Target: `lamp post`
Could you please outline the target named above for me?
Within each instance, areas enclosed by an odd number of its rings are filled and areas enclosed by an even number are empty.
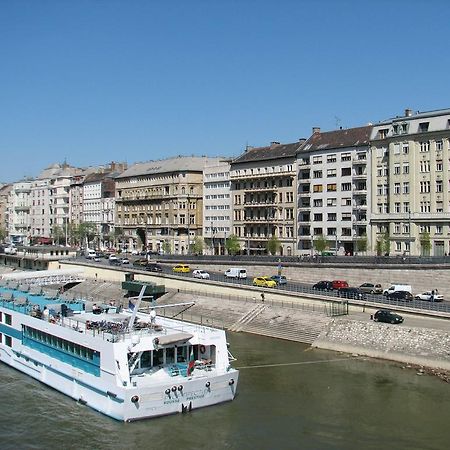
[[[411,222],[411,212],[410,207],[408,207],[408,211],[409,229],[409,247],[408,251],[410,257],[411,255]]]

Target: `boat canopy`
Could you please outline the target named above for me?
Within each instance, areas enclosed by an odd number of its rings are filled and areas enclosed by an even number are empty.
[[[155,344],[160,345],[165,345],[174,344],[174,343],[187,341],[193,337],[193,334],[187,333],[176,333],[174,334],[166,335],[155,338]]]

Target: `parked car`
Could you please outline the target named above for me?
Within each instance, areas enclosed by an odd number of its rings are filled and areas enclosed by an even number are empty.
[[[108,259],[110,260],[108,261],[118,260],[117,256],[114,254],[110,254]]]
[[[412,292],[412,288],[411,285],[401,284],[393,284],[388,288],[383,291],[384,296],[385,295],[388,295],[394,292],[399,291],[406,291],[411,293]]]
[[[316,283],[311,287],[315,290],[320,290],[329,291],[333,290],[332,283],[331,281],[320,281]]]
[[[444,296],[440,294],[432,293],[432,291],[427,291],[423,293],[417,295],[413,298],[420,300],[429,301],[441,302],[444,300]]]
[[[113,258],[115,259],[109,259],[109,264],[115,266],[120,266],[121,264],[119,259],[117,258]]]
[[[391,311],[387,310],[378,310],[374,315],[374,321],[378,321],[383,322],[394,324],[402,323],[403,321],[403,317]]]
[[[267,276],[262,276],[264,277],[255,277],[253,280],[253,284],[254,286],[265,287],[272,287],[270,288],[276,287],[276,283],[274,280]]]
[[[128,258],[124,257],[122,258],[120,258],[121,265],[122,264],[130,264],[130,262]]]
[[[362,299],[366,298],[366,294],[362,292],[359,288],[353,287],[346,287],[338,289],[337,293],[339,297],[349,298],[354,299]]]
[[[195,269],[192,273],[192,274],[194,278],[205,279],[210,279],[210,277],[209,273],[201,269]]]
[[[139,267],[142,266],[147,266],[148,262],[148,260],[144,258],[140,258],[142,259],[137,259],[133,262],[133,266]]]
[[[179,264],[173,267],[173,272],[180,273],[189,273],[190,271],[190,266],[185,264]]]
[[[408,301],[412,301],[414,298],[412,294],[410,292],[406,291],[396,291],[387,295],[386,298],[389,300]]]
[[[270,278],[275,281],[277,285],[283,285],[287,284],[287,280],[285,276],[281,275],[274,275]]]
[[[332,288],[333,290],[337,290],[343,288],[349,287],[348,282],[343,280],[333,280],[332,283]]]
[[[379,284],[367,283],[363,283],[363,284],[359,286],[359,288],[362,292],[372,294],[381,294],[383,291],[382,286]]]
[[[145,266],[145,270],[153,272],[159,272],[159,273],[163,271],[162,267],[158,264],[154,263],[149,263]]]

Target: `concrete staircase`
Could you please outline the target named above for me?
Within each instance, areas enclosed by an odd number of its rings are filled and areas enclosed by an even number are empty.
[[[242,316],[238,321],[231,325],[228,329],[231,331],[238,332],[242,330],[245,326],[251,322],[260,314],[264,311],[265,307],[264,305],[257,305],[252,309]]]

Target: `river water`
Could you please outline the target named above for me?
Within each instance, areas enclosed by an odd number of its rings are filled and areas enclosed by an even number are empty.
[[[194,411],[190,413],[131,423],[117,422],[73,401],[53,390],[0,363],[0,446],[1,450],[18,449],[191,449],[389,449],[448,449],[450,441],[450,386],[437,378],[426,375],[419,376],[414,369],[404,369],[399,365],[313,349],[306,345],[250,335],[229,333],[228,338],[233,353],[238,359],[233,366],[241,368],[237,397],[233,402]]]

